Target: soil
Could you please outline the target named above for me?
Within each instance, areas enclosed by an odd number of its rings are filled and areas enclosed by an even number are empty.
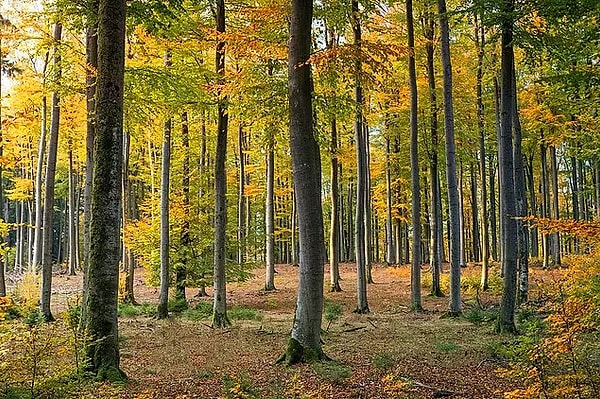
[[[174,315],[166,320],[157,320],[149,316],[120,317],[121,351],[121,366],[130,380],[115,394],[122,398],[381,398],[430,398],[447,396],[455,398],[503,398],[503,393],[519,387],[514,382],[501,378],[497,373],[501,363],[493,354],[493,345],[501,345],[504,337],[494,334],[492,324],[475,325],[463,318],[446,318],[448,298],[432,298],[424,288],[423,313],[409,312],[410,275],[409,266],[394,267],[373,266],[374,283],[368,286],[368,296],[371,313],[364,315],[354,314],[356,282],[354,264],[341,264],[342,293],[326,293],[326,300],[340,304],[344,312],[323,333],[324,352],[336,362],[319,365],[300,365],[289,367],[274,364],[278,357],[284,352],[292,324],[296,298],[298,267],[278,264],[275,280],[277,291],[263,292],[264,270],[254,269],[254,278],[242,283],[229,283],[227,289],[228,305],[259,310],[260,320],[234,320],[231,327],[224,330],[211,328],[209,320],[193,321],[180,315]],[[67,299],[80,290],[81,276],[69,277],[55,276],[53,300],[58,312]],[[157,303],[158,289],[145,285],[142,269],[136,269],[135,296],[138,303]],[[198,289],[188,289],[187,294],[192,308],[200,301],[212,301],[212,298],[195,298]],[[480,268],[472,266],[462,271],[475,278]],[[489,295],[483,299],[486,306],[493,306],[499,299]],[[323,329],[328,327],[328,321],[323,321]]]

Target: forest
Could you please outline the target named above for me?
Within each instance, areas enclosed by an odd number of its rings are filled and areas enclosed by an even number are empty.
[[[600,398],[600,2],[593,0],[1,0],[0,17],[0,398],[423,398]]]

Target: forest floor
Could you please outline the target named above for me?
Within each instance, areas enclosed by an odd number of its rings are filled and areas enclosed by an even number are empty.
[[[129,382],[112,394],[122,398],[337,398],[430,398],[448,396],[455,398],[503,398],[503,393],[519,387],[515,382],[500,378],[497,370],[504,365],[496,352],[509,338],[494,334],[492,323],[472,323],[466,318],[446,318],[448,298],[423,297],[424,312],[416,314],[409,311],[410,277],[409,266],[393,267],[373,266],[374,283],[368,286],[370,313],[366,315],[354,314],[356,282],[354,264],[342,264],[341,271],[343,293],[326,293],[326,309],[338,317],[329,324],[324,320],[324,351],[335,361],[322,364],[293,366],[275,365],[277,358],[284,352],[292,324],[295,305],[298,267],[278,264],[274,292],[261,292],[264,282],[264,269],[254,269],[254,277],[244,283],[228,283],[227,299],[233,326],[224,330],[211,328],[209,319],[192,310],[174,315],[166,320],[156,320],[150,315],[120,316],[122,368],[129,378]],[[79,290],[81,277],[56,276],[54,302],[61,305],[65,298]],[[158,298],[157,288],[146,286],[141,270],[137,269],[135,299],[149,308]],[[496,295],[463,297],[466,309],[477,307],[495,308],[499,299]],[[210,309],[212,298],[192,298],[198,292],[189,288],[190,309]],[[463,270],[463,281],[478,281],[479,267],[471,266]]]

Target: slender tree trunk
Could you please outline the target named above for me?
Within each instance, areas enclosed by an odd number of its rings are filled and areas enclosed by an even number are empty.
[[[274,158],[273,141],[270,142],[267,157],[267,181],[266,187],[267,191],[266,196],[265,217],[266,237],[266,264],[265,291],[270,291],[275,289],[274,281],[275,271],[275,231],[274,227],[275,223],[274,194],[274,173],[275,165]]]
[[[41,265],[43,242],[43,231],[42,227],[43,217],[43,197],[42,192],[43,172],[45,151],[46,147],[47,116],[47,101],[45,96],[42,97],[41,120],[41,128],[39,145],[38,150],[38,156],[36,172],[35,195],[35,229],[34,233],[33,264],[33,270],[38,271]]]
[[[386,136],[386,210],[386,260],[388,265],[393,265],[397,263],[396,253],[393,230],[393,223],[392,214],[393,200],[391,179],[390,138]]]
[[[87,23],[85,34],[86,46],[86,114],[87,118],[86,129],[86,156],[85,179],[83,199],[84,203],[83,244],[84,277],[82,301],[84,305],[87,301],[87,295],[90,240],[91,200],[94,159],[94,142],[96,134],[96,84],[98,64],[98,20],[97,22],[98,12],[99,0],[91,0],[89,6],[88,15],[94,16]],[[86,318],[87,307],[82,305],[82,321]]]
[[[459,259],[460,267],[466,267],[465,250],[465,233],[464,200],[464,185],[463,179],[464,173],[463,168],[462,161],[459,161],[459,173],[458,187],[459,209],[459,246],[460,252]]]
[[[76,206],[75,194],[76,190],[75,185],[75,174],[73,166],[73,156],[72,143],[70,139],[69,148],[69,188],[68,186],[69,194],[68,223],[69,245],[69,266],[68,271],[69,275],[73,276],[76,274],[77,262],[77,248],[78,238],[76,234],[76,224],[78,221],[78,214]]]
[[[130,134],[124,131],[123,138],[123,160],[122,183],[122,216],[123,230],[124,232],[129,218],[133,218],[134,199],[132,197],[131,183],[129,177],[130,138]],[[125,272],[125,291],[123,301],[127,303],[135,304],[134,289],[134,272],[135,260],[131,250],[128,249],[125,241],[123,241],[123,250],[122,261]]]
[[[551,160],[550,164],[551,168],[552,197],[552,218],[556,220],[560,219],[559,208],[559,203],[558,176],[558,172],[556,150],[555,146],[550,146],[550,156]],[[557,232],[552,234],[552,242],[551,253],[553,264],[560,267],[561,265],[561,256],[560,233]]]
[[[369,313],[367,298],[366,254],[365,237],[365,221],[366,177],[366,144],[364,139],[362,106],[363,100],[361,80],[362,63],[359,56],[357,57],[354,65],[355,83],[354,81],[355,99],[354,132],[356,144],[357,174],[355,231],[356,260],[357,268],[357,306],[355,310],[356,313]],[[361,50],[361,30],[358,1],[352,0],[352,25],[354,40],[354,45],[358,54]]]
[[[323,286],[324,268],[323,251],[324,241],[321,199],[321,165],[319,148],[314,135],[313,122],[311,72],[307,61],[310,55],[311,31],[313,5],[312,0],[292,0],[288,62],[289,113],[290,121],[290,142],[295,190],[297,203],[300,238],[300,264],[297,305],[291,335],[286,353],[280,360],[290,364],[305,361],[311,362],[326,358],[322,350],[321,337],[321,326],[323,303]]]
[[[182,224],[180,239],[181,246],[184,250],[184,254],[175,270],[176,282],[175,280],[176,294],[176,299],[180,301],[186,301],[186,283],[188,267],[188,263],[192,253],[192,244],[190,234],[190,151],[189,134],[188,115],[186,111],[181,114],[181,135],[183,152],[182,173],[182,194],[184,217]]]
[[[226,104],[226,96],[219,92],[217,128],[217,139],[215,163],[215,211],[214,269],[213,273],[214,285],[214,298],[212,323],[213,327],[222,328],[230,324],[227,314],[226,301],[226,278],[225,271],[227,211],[227,200],[226,196],[227,186],[225,165],[226,161],[228,116]],[[221,81],[225,79],[225,42],[223,38],[218,38],[216,49],[216,69]],[[216,0],[216,24],[218,33],[225,33],[225,7],[224,0]]]
[[[420,170],[418,155],[418,122],[417,117],[418,107],[417,82],[415,60],[414,23],[413,18],[413,7],[412,0],[406,0],[406,13],[409,51],[408,62],[410,94],[410,155],[411,177],[412,203],[412,246],[411,281],[411,309],[416,312],[422,312],[421,285],[421,203],[419,174]]]
[[[0,64],[0,157],[3,155],[4,144],[2,116],[2,69]],[[6,255],[4,255],[1,263],[0,264],[0,297],[5,297],[7,293],[6,291],[5,270],[4,264],[6,260]],[[3,195],[2,172],[2,166],[0,166],[0,219],[4,221],[6,219],[3,210],[2,212]],[[3,61],[3,57],[1,43],[1,37],[0,39],[0,63]],[[0,237],[0,245],[4,243],[4,237]]]
[[[458,189],[456,179],[456,146],[454,136],[454,120],[452,86],[452,71],[450,53],[449,26],[445,0],[438,0],[438,10],[440,21],[441,49],[444,81],[443,89],[444,97],[445,138],[446,150],[446,170],[449,210],[450,238],[450,296],[449,313],[455,315],[461,313],[460,270],[460,246],[459,215],[459,204]]]
[[[490,197],[490,210],[489,217],[490,221],[491,239],[491,255],[493,260],[498,261],[499,257],[498,248],[497,225],[496,188],[496,168],[494,164],[495,163],[493,154],[490,154],[489,160],[490,162],[489,182],[490,192],[489,199]]]
[[[517,249],[513,242],[517,234],[515,189],[514,178],[513,143],[512,138],[514,100],[513,77],[512,71],[514,59],[512,43],[513,39],[513,28],[512,13],[514,9],[514,0],[503,0],[502,7],[505,14],[502,24],[502,45],[501,68],[502,79],[501,94],[501,133],[499,145],[500,197],[501,195],[500,210],[502,227],[501,231],[502,243],[502,268],[504,272],[504,286],[496,328],[498,332],[516,333],[515,316],[515,311],[517,288]]]
[[[246,139],[244,130],[241,123],[238,129],[239,172],[238,186],[238,229],[237,233],[238,245],[238,264],[242,265],[245,261],[246,243],[246,215],[245,213],[246,209],[245,205],[246,201],[245,189],[246,183],[246,173],[245,168],[247,155],[245,154],[246,148]]]
[[[55,177],[57,158],[60,117],[60,94],[56,91],[52,93],[52,98],[51,102],[52,106],[50,136],[48,146],[48,155],[46,164],[44,206],[43,224],[44,228],[43,235],[42,280],[40,304],[40,309],[47,321],[54,320],[50,309],[52,274],[53,261],[52,256],[54,196],[55,184]],[[62,35],[62,25],[59,23],[55,23],[53,36],[55,53],[53,62],[55,69],[55,79],[59,83],[61,75],[61,58],[58,52],[58,47],[60,43]]]
[[[489,248],[488,213],[488,206],[486,160],[485,131],[484,123],[485,119],[483,97],[483,65],[484,57],[485,31],[483,26],[480,22],[477,13],[475,15],[475,35],[478,52],[477,75],[476,91],[477,93],[477,114],[479,141],[479,167],[481,187],[481,236],[482,240],[481,251],[481,259],[482,263],[481,274],[481,281],[480,286],[485,292],[489,287]]]
[[[291,220],[292,218],[291,229],[291,245],[292,257],[291,261],[293,266],[298,266],[299,262],[298,261],[298,256],[297,231],[297,204],[296,200],[295,191],[292,191],[292,213]]]
[[[341,292],[339,280],[340,234],[339,195],[339,184],[338,173],[339,169],[337,151],[337,142],[338,144],[336,117],[333,117],[331,123],[331,141],[330,145],[331,159],[330,163],[331,191],[330,195],[331,201],[331,215],[329,245],[330,243],[330,292]]]
[[[370,162],[370,151],[369,128],[365,121],[363,124],[363,130],[365,149],[365,191],[365,195],[364,206],[365,204],[364,219],[365,257],[365,267],[367,283],[372,285],[374,282],[372,275],[372,269],[373,247],[371,239],[373,225],[371,207],[371,185]]]
[[[530,216],[537,216],[538,212],[538,207],[536,199],[534,178],[533,163],[533,151],[529,157],[527,168],[528,187],[529,191],[530,203]],[[530,229],[530,250],[531,256],[535,258],[539,257],[539,253],[538,232],[537,228],[534,227]]]
[[[477,178],[473,161],[469,165],[470,182],[471,190],[471,201],[472,231],[472,240],[473,262],[480,262],[481,258],[480,231],[478,197]],[[482,221],[483,224],[486,221]]]
[[[126,5],[124,0],[100,0],[98,27],[98,67],[96,109],[96,137],[94,151],[93,185],[91,202],[90,245],[88,279],[87,309],[85,323],[88,336],[87,355],[90,369],[99,380],[125,378],[119,367],[119,348],[117,310],[117,302],[119,279],[119,259],[121,216],[121,182],[123,155],[123,99],[125,44],[125,21]]]
[[[161,174],[160,217],[160,289],[159,302],[157,310],[157,318],[163,319],[168,317],[168,303],[170,278],[169,251],[170,244],[169,229],[169,208],[170,174],[171,142],[172,119],[170,118],[164,122],[163,133]],[[168,50],[165,55],[166,60],[165,65],[170,67],[170,54]]]
[[[549,183],[547,160],[547,146],[544,142],[543,133],[542,133],[540,149],[541,161],[541,178],[542,200],[542,218],[550,218],[549,209],[550,207],[548,181]],[[549,244],[549,235],[542,232],[543,269],[549,268],[550,251]]]
[[[522,152],[522,134],[518,108],[515,67],[513,56],[512,75],[512,90],[513,100],[512,104],[513,144],[514,179],[516,208],[516,214],[518,218],[522,218],[527,216],[527,206],[525,177],[524,158]],[[525,222],[521,219],[516,220],[517,236],[517,261],[519,285],[519,302],[522,303],[526,302],[528,297],[528,285],[529,267],[528,263],[529,257],[528,228]]]

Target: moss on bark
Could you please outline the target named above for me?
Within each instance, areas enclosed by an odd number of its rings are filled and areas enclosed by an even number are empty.
[[[320,346],[316,347],[306,346],[303,345],[294,338],[290,338],[286,351],[280,357],[276,362],[277,365],[283,363],[288,366],[299,363],[311,363],[331,360],[323,351]]]

